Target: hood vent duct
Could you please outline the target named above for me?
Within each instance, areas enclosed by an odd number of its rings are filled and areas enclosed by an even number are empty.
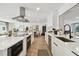
[[[26,17],[25,12],[25,8],[24,7],[20,7],[20,16],[15,17],[11,18],[21,22],[29,22],[29,21]]]

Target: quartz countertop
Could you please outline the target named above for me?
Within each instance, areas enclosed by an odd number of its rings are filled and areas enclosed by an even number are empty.
[[[78,56],[79,54],[79,39],[75,38],[73,38],[69,40],[71,40],[76,41],[72,43],[66,43],[65,45],[69,50],[75,52]]]
[[[32,34],[30,32],[29,34],[24,36],[18,37],[0,37],[0,50],[4,50],[7,49],[15,44],[20,41],[25,39],[26,38],[30,35]]]
[[[66,42],[65,47],[71,51],[75,52],[78,56],[79,54],[79,38],[74,38],[70,39],[68,38],[64,35],[56,35],[49,33],[47,33],[48,35],[53,36],[54,35],[56,37],[63,37],[68,39],[71,40],[76,41],[74,42]],[[63,41],[62,40],[62,42],[63,42]]]

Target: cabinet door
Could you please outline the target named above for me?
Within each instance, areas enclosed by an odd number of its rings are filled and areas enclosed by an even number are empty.
[[[53,55],[56,56],[64,56],[65,54],[64,48],[59,46],[54,42],[53,47]]]
[[[76,56],[78,55],[74,52],[68,49],[65,49],[65,56]]]
[[[54,42],[53,47],[53,51],[52,52],[54,53],[52,53],[55,57],[57,54],[57,47]]]

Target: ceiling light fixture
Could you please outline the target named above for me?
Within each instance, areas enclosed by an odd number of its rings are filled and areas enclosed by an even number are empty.
[[[79,19],[79,17],[76,17],[76,19]]]
[[[35,9],[38,11],[41,9],[39,7]]]
[[[9,18],[9,16],[5,16],[8,18]]]

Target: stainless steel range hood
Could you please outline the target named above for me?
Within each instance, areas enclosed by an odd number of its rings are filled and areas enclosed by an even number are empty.
[[[25,12],[25,8],[24,7],[20,7],[20,16],[15,17],[11,18],[21,22],[29,22],[29,21],[26,17]]]

